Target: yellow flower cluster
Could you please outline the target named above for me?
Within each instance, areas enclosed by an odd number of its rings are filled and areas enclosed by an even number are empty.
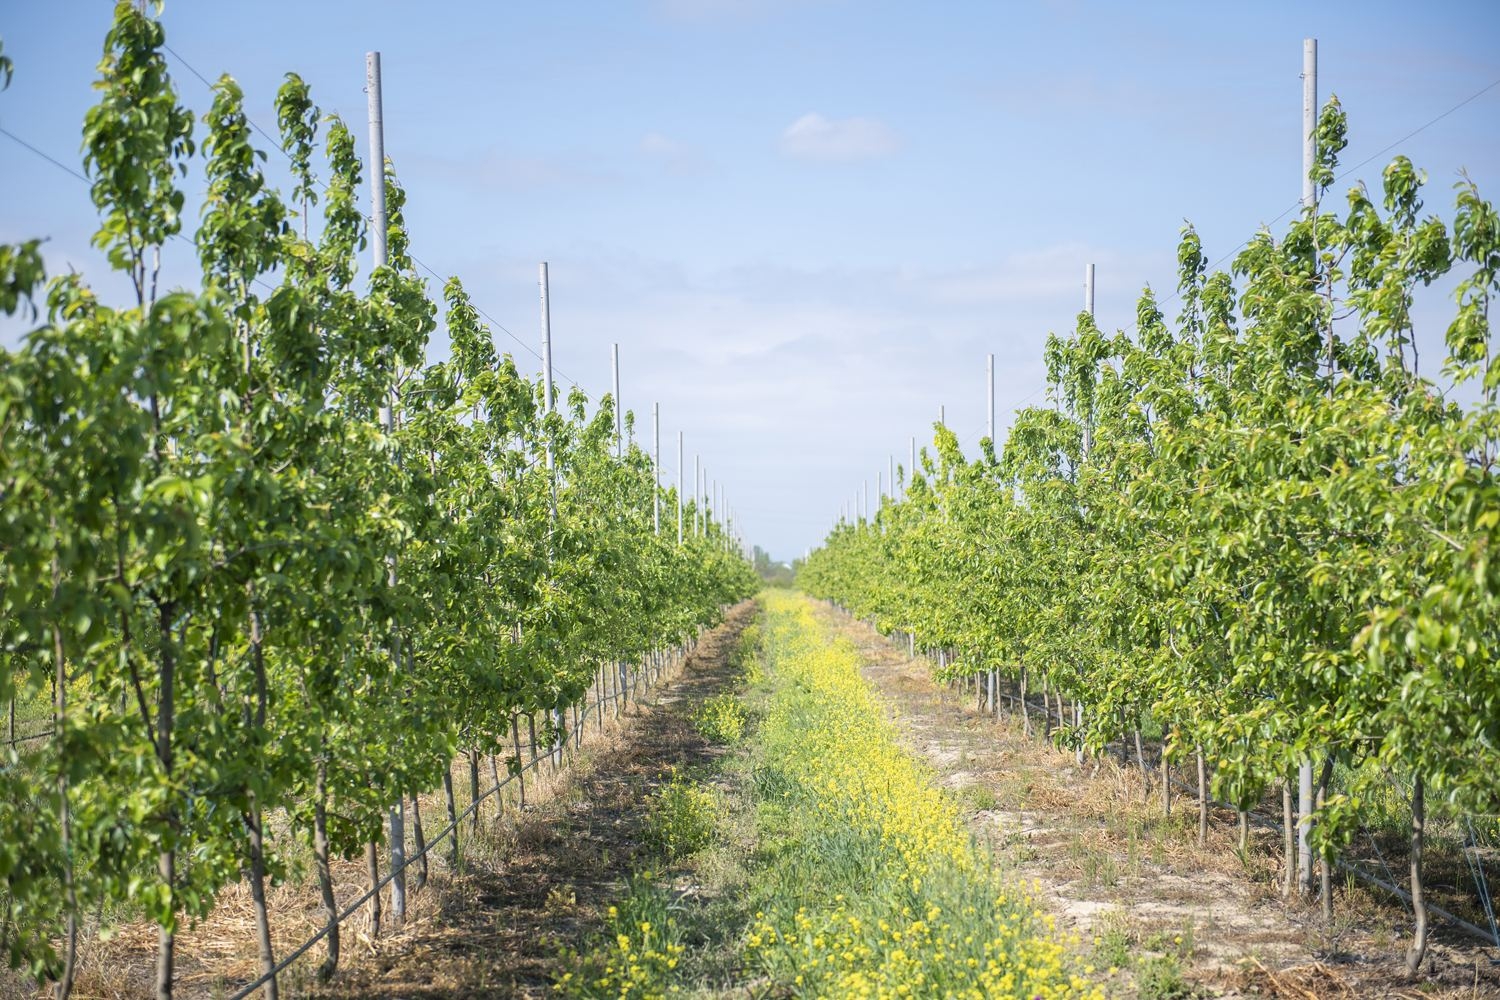
[[[746,720],[745,711],[740,701],[734,694],[727,692],[704,702],[693,716],[695,726],[701,735],[713,743],[722,744],[735,744],[743,737]]]
[[[654,926],[650,921],[640,921],[631,926],[619,926],[617,908],[610,907],[609,913],[617,928],[613,944],[608,955],[603,956],[604,966],[602,972],[587,983],[588,989],[581,991],[593,996],[617,997],[621,1000],[647,1000],[678,991],[668,983],[685,947],[676,942],[675,925],[670,917],[665,918],[667,926]]]
[[[771,806],[790,841],[782,855],[797,871],[783,882],[786,891],[752,922],[745,941],[748,957],[756,967],[798,995],[828,997],[994,997],[1097,998],[1103,993],[1070,971],[1050,918],[1039,916],[1026,893],[1005,892],[961,824],[956,807],[900,747],[882,706],[859,674],[860,656],[848,641],[830,642],[804,598],[768,593],[767,649],[776,689],[762,730],[766,767],[778,773],[762,787],[776,790]]]
[[[566,996],[613,1000],[650,1000],[683,993],[675,981],[684,951],[681,930],[668,908],[666,893],[654,883],[650,871],[633,876],[618,905],[608,907],[607,933],[595,942],[586,958],[565,952],[573,967],[558,978],[553,991]]]

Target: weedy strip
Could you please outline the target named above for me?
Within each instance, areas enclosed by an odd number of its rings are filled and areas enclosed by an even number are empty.
[[[758,908],[744,942],[746,970],[770,980],[769,989],[801,996],[1102,997],[1102,992],[1070,967],[1064,943],[1024,889],[1002,885],[961,824],[957,808],[902,749],[876,697],[859,675],[860,657],[848,641],[830,642],[805,599],[771,592],[763,597],[768,611],[764,641],[772,694],[758,737],[757,791],[762,865],[751,888]]]

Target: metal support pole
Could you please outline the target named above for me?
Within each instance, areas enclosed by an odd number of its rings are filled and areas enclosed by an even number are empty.
[[[695,536],[701,534],[701,521],[702,473],[701,458],[700,454],[695,454],[694,532]]]
[[[1302,79],[1303,87],[1302,110],[1302,209],[1307,210],[1316,208],[1316,189],[1312,177],[1317,155],[1316,133],[1318,112],[1317,83],[1317,39],[1308,38],[1303,41],[1303,68]]]
[[[1084,310],[1092,317],[1094,312],[1095,266],[1092,262],[1086,265],[1084,300]]]
[[[1305,213],[1316,212],[1316,189],[1311,175],[1316,161],[1317,87],[1317,40],[1308,37],[1303,43],[1302,104],[1302,207]],[[1298,764],[1298,882],[1306,893],[1313,890],[1313,862],[1309,839],[1314,804],[1313,791],[1312,763],[1309,759]]]
[[[541,262],[539,266],[539,283],[544,391],[544,415],[551,415],[554,409],[554,395],[552,353],[550,329],[550,303],[548,262]],[[556,518],[556,484],[553,446],[550,429],[545,432],[545,460],[551,486],[551,517]]]
[[[623,408],[620,397],[620,373],[619,346],[616,342],[612,347],[613,398],[614,402],[617,457],[623,457],[624,446],[623,441]]]
[[[372,265],[377,268],[388,263],[387,239],[387,218],[384,163],[385,163],[381,82],[381,61],[379,52],[368,52],[366,56],[368,123],[370,153],[371,229]]]
[[[684,540],[684,499],[685,477],[684,442],[684,433],[679,430],[678,441],[678,469],[677,510],[677,535],[679,547]]]
[[[993,446],[995,441],[995,393],[994,370],[994,354],[990,353],[987,357],[987,434]]]
[[[661,481],[660,458],[660,434],[659,403],[653,403],[653,473],[654,477],[653,488],[653,525],[655,534],[660,535],[660,487]]]
[[[373,270],[388,265],[386,187],[380,52],[373,51],[366,54],[366,83],[370,158],[371,222],[370,230]],[[389,836],[389,858],[392,875],[391,888],[391,906],[393,919],[399,925],[404,919],[406,908],[406,893],[404,839],[404,796],[398,795],[388,814]],[[388,434],[394,431],[394,401],[384,409],[383,418]],[[396,566],[391,560],[387,565],[391,585],[396,583]]]

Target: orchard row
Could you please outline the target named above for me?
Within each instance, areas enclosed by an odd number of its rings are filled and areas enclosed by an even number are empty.
[[[388,262],[357,281],[357,256],[371,237],[359,200],[362,168],[347,124],[318,110],[302,80],[291,74],[275,99],[281,143],[295,182],[285,195],[268,182],[238,85],[224,76],[202,121],[181,104],[166,67],[162,25],[122,2],[105,43],[96,103],[84,123],[84,163],[101,223],[95,241],[134,289],[128,303],[106,304],[77,273],[45,279],[39,241],[0,247],[0,309],[38,317],[18,351],[0,353],[0,700],[47,701],[56,735],[10,748],[0,775],[0,936],[10,964],[69,987],[84,919],[147,916],[160,925],[157,995],[171,995],[177,924],[208,913],[221,889],[247,878],[259,914],[263,969],[271,964],[264,886],[287,872],[282,854],[309,844],[331,910],[330,861],[383,841],[389,808],[443,782],[457,754],[501,754],[515,713],[552,712],[577,702],[604,665],[632,663],[687,640],[753,587],[753,575],[711,512],[688,502],[686,538],[664,528],[679,499],[659,489],[649,455],[619,441],[610,397],[590,416],[578,391],[555,408],[538,381],[499,355],[457,278],[434,304],[415,270],[402,217],[404,193],[385,163]],[[195,291],[159,288],[162,253],[196,251],[202,280]],[[190,243],[182,238],[183,180],[192,164],[206,180],[200,223]],[[425,360],[441,308],[452,349],[447,361]]]
[[[954,676],[999,674],[1081,704],[1063,731],[1065,741],[1096,750],[1160,724],[1169,758],[1203,757],[1216,795],[1247,811],[1278,785],[1295,789],[1299,767],[1313,766],[1310,848],[1326,862],[1359,827],[1361,812],[1396,779],[1410,805],[1411,880],[1419,931],[1408,961],[1420,961],[1425,923],[1421,869],[1425,800],[1478,817],[1500,814],[1500,523],[1500,379],[1491,314],[1500,286],[1500,216],[1466,180],[1447,219],[1422,212],[1423,175],[1403,156],[1388,165],[1380,194],[1356,186],[1342,204],[1326,200],[1347,124],[1335,99],[1320,116],[1314,180],[1320,202],[1277,236],[1261,230],[1235,255],[1230,273],[1209,270],[1198,236],[1187,227],[1178,250],[1180,314],[1171,320],[1148,287],[1139,299],[1133,332],[1105,333],[1085,311],[1071,336],[1049,338],[1045,356],[1052,405],[1019,411],[1005,442],[982,441],[980,456],[966,458],[945,426],[903,491],[870,518],[841,523],[799,574],[801,585],[949,656]],[[1420,357],[1413,316],[1418,290],[1436,281],[1456,287],[1443,357]],[[1297,848],[1287,805],[1288,873]]]

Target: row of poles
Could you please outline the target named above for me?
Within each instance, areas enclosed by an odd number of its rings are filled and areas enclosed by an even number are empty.
[[[874,516],[869,497],[869,480],[865,479],[851,501],[844,502],[835,525],[851,521],[868,520]],[[986,357],[986,435],[997,449],[996,433],[995,354],[989,352]],[[877,491],[876,509],[887,498],[898,499],[895,455],[890,454],[886,471],[877,473],[876,483]],[[1094,314],[1094,290],[1095,264],[1086,265],[1084,294],[1085,310],[1091,318]],[[906,481],[909,482],[917,464],[917,439],[914,434],[910,439],[909,464],[906,469]],[[946,426],[945,406],[939,405],[938,424]]]
[[[385,176],[386,159],[383,122],[381,56],[377,50],[366,54],[366,85],[369,135],[372,265],[377,269],[389,264]],[[389,810],[389,858],[393,877],[391,883],[391,911],[396,922],[403,920],[406,912],[405,801],[400,798]],[[544,413],[550,416],[555,410],[548,262],[539,263],[541,353],[544,387]],[[693,536],[706,533],[709,519],[721,509],[720,483],[710,479],[698,453],[694,455]],[[658,536],[661,532],[661,460],[660,403],[652,403],[653,529]],[[620,354],[618,342],[611,347],[616,456],[623,459],[626,452],[623,411],[620,401]],[[676,505],[678,545],[683,543],[689,529],[685,522],[685,434],[679,430]],[[555,519],[557,511],[557,489],[554,451],[549,437],[544,456],[551,482],[551,516]],[[745,540],[735,529],[733,514],[718,521],[729,543],[743,554],[748,550]],[[400,400],[396,389],[381,415],[387,432],[394,432]],[[387,570],[394,584],[397,568],[393,557]],[[712,493],[712,506],[705,511],[704,502]]]
[[[1304,212],[1316,212],[1317,192],[1312,176],[1317,156],[1317,121],[1319,112],[1317,90],[1317,39],[1307,38],[1303,42],[1302,101],[1302,171],[1301,206]],[[1297,795],[1297,872],[1299,885],[1308,893],[1314,891],[1313,853],[1309,841],[1314,805],[1313,770],[1310,759],[1299,763]],[[835,525],[872,519],[873,515],[870,501],[869,482],[867,478],[852,498],[844,502]],[[987,354],[986,384],[987,434],[993,445],[996,431],[995,388],[995,355]],[[888,497],[898,500],[895,459],[893,454],[888,457],[887,469],[876,476],[876,508]],[[1084,284],[1084,311],[1094,317],[1095,293],[1095,264],[1086,264]],[[911,436],[907,479],[908,483],[917,463],[917,437]],[[946,426],[945,406],[939,405],[938,424]],[[1090,442],[1086,428],[1084,450],[1086,457]],[[1082,723],[1082,708],[1080,704],[1077,722]]]

